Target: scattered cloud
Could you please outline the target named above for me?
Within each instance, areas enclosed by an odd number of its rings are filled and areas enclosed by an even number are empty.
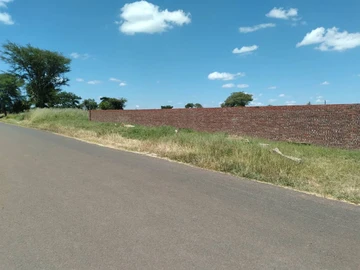
[[[240,72],[240,73],[233,74],[224,72],[220,73],[221,72],[214,72],[208,75],[208,77],[209,80],[222,80],[227,81],[236,79],[237,77],[241,77],[245,76],[245,73]]]
[[[276,24],[272,23],[267,23],[265,24],[261,24],[253,26],[247,27],[240,27],[239,30],[241,33],[249,33],[257,31],[263,29],[269,28],[276,27]]]
[[[123,82],[119,79],[115,78],[110,78],[109,81],[116,82],[120,82],[118,83]]]
[[[74,59],[78,59],[85,60],[89,58],[91,56],[88,54],[80,54],[76,52],[74,52],[69,55]]]
[[[121,87],[123,87],[127,85],[125,82],[122,82],[118,85]]]
[[[13,1],[14,0],[0,0],[0,8],[7,8],[7,4]]]
[[[135,106],[137,109],[141,107],[138,105]]]
[[[227,84],[225,84],[221,87],[224,88],[234,88],[235,86],[235,84],[231,83]]]
[[[272,90],[274,90],[278,88],[276,86],[272,86],[267,89]]]
[[[239,48],[235,48],[233,51],[234,54],[238,54],[251,53],[259,48],[257,45],[252,45],[254,46],[243,46],[240,50]]]
[[[298,20],[298,9],[294,8],[291,8],[287,10],[283,8],[278,8],[274,7],[270,12],[266,14],[267,17],[272,18],[288,20],[289,19]]]
[[[14,24],[14,20],[13,22],[11,15],[5,12],[0,12],[0,23],[2,23],[6,25],[12,25]]]
[[[269,99],[269,101],[268,99],[269,103],[273,103],[277,101],[277,99]]]
[[[314,48],[321,51],[344,51],[350,49],[356,48],[356,47],[360,46],[360,32],[354,33],[349,33],[346,31],[340,32],[338,28],[335,27],[326,29],[323,27],[319,27],[306,34],[305,38],[301,42],[297,43],[296,47],[299,47],[317,44],[320,46]]]
[[[240,84],[236,86],[238,87],[236,88],[244,89],[249,87],[249,85],[247,84]]]
[[[0,12],[0,23],[2,23],[6,25],[13,25],[15,23],[12,18],[12,17],[9,13],[5,12]],[[2,8],[6,9],[7,8],[7,4],[13,1],[14,0],[0,0],[0,9]]]
[[[84,79],[80,78],[77,78],[76,81],[79,82],[84,82]]]
[[[294,101],[286,101],[285,104],[288,105],[294,105],[298,102]]]
[[[321,85],[327,85],[331,84],[327,81],[323,81],[325,82],[321,83]]]
[[[185,13],[183,10],[169,11],[166,9],[161,11],[160,7],[146,1],[139,1],[135,2],[126,4],[122,7],[120,16],[121,20],[119,30],[123,33],[129,35],[133,35],[137,33],[145,33],[149,34],[160,33],[164,32],[172,28],[176,25],[181,26],[185,24],[189,24],[191,22],[190,13]]]
[[[102,81],[94,80],[92,81],[88,81],[88,84],[93,85],[100,84],[101,82]]]
[[[280,94],[279,97],[285,97],[285,94]]]
[[[261,106],[264,104],[261,102],[252,101],[251,103],[250,101],[250,105],[253,106]]]
[[[325,103],[325,100],[323,96],[320,95],[316,97],[316,101],[314,101],[318,104],[322,104]]]

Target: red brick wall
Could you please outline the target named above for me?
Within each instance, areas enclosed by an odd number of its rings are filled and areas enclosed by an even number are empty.
[[[240,108],[215,108],[193,109],[148,110],[102,111],[98,110],[90,112],[90,117],[92,121],[111,122],[117,122],[150,126],[160,126],[165,125],[180,128],[188,128],[200,131],[207,131],[212,132],[221,131],[239,135],[244,135],[275,140],[305,142],[322,145],[331,146],[360,149],[360,104],[355,104],[351,105],[325,105],[291,106],[250,107]]]

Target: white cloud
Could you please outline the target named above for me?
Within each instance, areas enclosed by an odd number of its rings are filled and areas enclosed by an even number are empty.
[[[88,81],[88,84],[93,85],[100,84],[101,82],[102,81],[94,80],[92,81]]]
[[[189,24],[191,21],[190,14],[183,11],[184,10],[169,11],[166,9],[161,11],[160,7],[146,1],[139,1],[135,2],[126,4],[122,7],[120,16],[122,20],[120,24],[119,30],[124,34],[133,35],[137,33],[145,33],[149,34],[160,33],[172,28],[175,25],[181,26],[185,24]]]
[[[279,97],[285,97],[285,94],[280,94]]]
[[[137,105],[134,107],[138,108],[141,106]]]
[[[253,106],[260,106],[264,104],[261,102],[252,101],[251,103],[250,101],[250,105]]]
[[[118,85],[122,87],[123,87],[127,85],[125,82],[122,82]]]
[[[235,84],[231,83],[227,84],[225,84],[221,87],[224,88],[234,88],[235,86]]]
[[[354,33],[349,33],[346,31],[340,32],[338,28],[335,27],[326,29],[323,27],[319,27],[306,34],[303,40],[296,45],[296,47],[306,46],[310,45],[319,44],[319,46],[315,48],[321,51],[343,51],[354,48],[360,46],[360,32]]]
[[[259,97],[263,96],[262,92],[261,94],[260,92]]]
[[[243,46],[240,50],[239,48],[235,48],[233,51],[234,54],[239,54],[250,53],[258,49],[259,47],[256,45],[252,45],[254,46]]]
[[[109,81],[116,82],[120,82],[118,83],[123,82],[119,79],[115,78],[110,78]]]
[[[6,25],[13,25],[14,23],[14,22],[10,14],[6,12],[0,12],[0,23],[2,23]],[[14,0],[0,0],[0,8],[4,8],[5,9],[7,8],[7,4],[13,1]]]
[[[269,103],[272,103],[277,101],[277,99],[269,99]]]
[[[240,84],[236,86],[238,87],[236,88],[244,89],[249,87],[249,85],[247,84]]]
[[[245,73],[239,73],[233,74],[224,72],[220,73],[218,72],[214,72],[208,75],[208,77],[209,80],[222,80],[227,81],[236,79],[237,77],[241,77],[245,76]]]
[[[276,27],[276,24],[272,23],[267,23],[265,24],[261,24],[249,27],[240,27],[239,30],[241,33],[248,33],[257,31],[263,29],[269,28]]]
[[[7,4],[13,1],[14,0],[0,0],[0,8],[7,8]]]
[[[286,101],[285,104],[288,105],[294,105],[298,102],[294,101]]]
[[[13,22],[11,15],[5,12],[0,12],[0,23],[2,23],[8,25],[12,25],[14,24],[14,20]]]
[[[272,90],[274,90],[278,88],[276,86],[272,86],[267,89]]]
[[[77,78],[76,81],[79,82],[84,82],[84,79],[80,78]]]
[[[323,81],[325,82],[321,83],[321,85],[327,85],[331,84],[327,81]]]
[[[80,54],[76,52],[74,52],[69,55],[74,59],[80,59],[85,60],[89,58],[91,56],[88,54]]]
[[[266,14],[267,17],[272,18],[288,20],[289,19],[293,19],[297,20],[298,13],[298,9],[294,8],[291,8],[287,10],[283,8],[278,8],[274,7],[270,12]]]

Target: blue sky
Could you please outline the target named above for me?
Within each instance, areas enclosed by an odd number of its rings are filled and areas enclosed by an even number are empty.
[[[86,98],[97,98],[101,96],[124,97],[128,99],[127,108],[158,108],[162,105],[172,104],[176,107],[182,107],[189,102],[198,102],[208,107],[217,107],[231,92],[244,91],[253,94],[255,98],[253,105],[273,105],[317,103],[360,103],[360,19],[359,15],[360,1],[356,0],[297,0],[289,1],[255,0],[251,1],[229,0],[216,1],[172,0],[131,1],[109,0],[104,1],[86,0],[64,0],[60,1],[38,0],[0,0],[0,44],[9,40],[23,45],[27,44],[46,49],[58,51],[71,58],[70,87],[63,88]],[[6,70],[6,66],[0,62],[0,70]]]

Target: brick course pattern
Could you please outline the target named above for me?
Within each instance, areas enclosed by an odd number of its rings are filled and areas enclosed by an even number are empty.
[[[360,104],[353,104],[349,105],[321,105],[253,107],[186,109],[152,110],[139,110],[105,111],[97,110],[89,112],[90,121],[111,122],[142,125],[147,126],[172,126],[178,128],[190,128],[198,131],[217,132],[226,132],[231,134],[255,137],[281,141],[288,141],[308,143],[321,145],[354,149],[360,149]]]

